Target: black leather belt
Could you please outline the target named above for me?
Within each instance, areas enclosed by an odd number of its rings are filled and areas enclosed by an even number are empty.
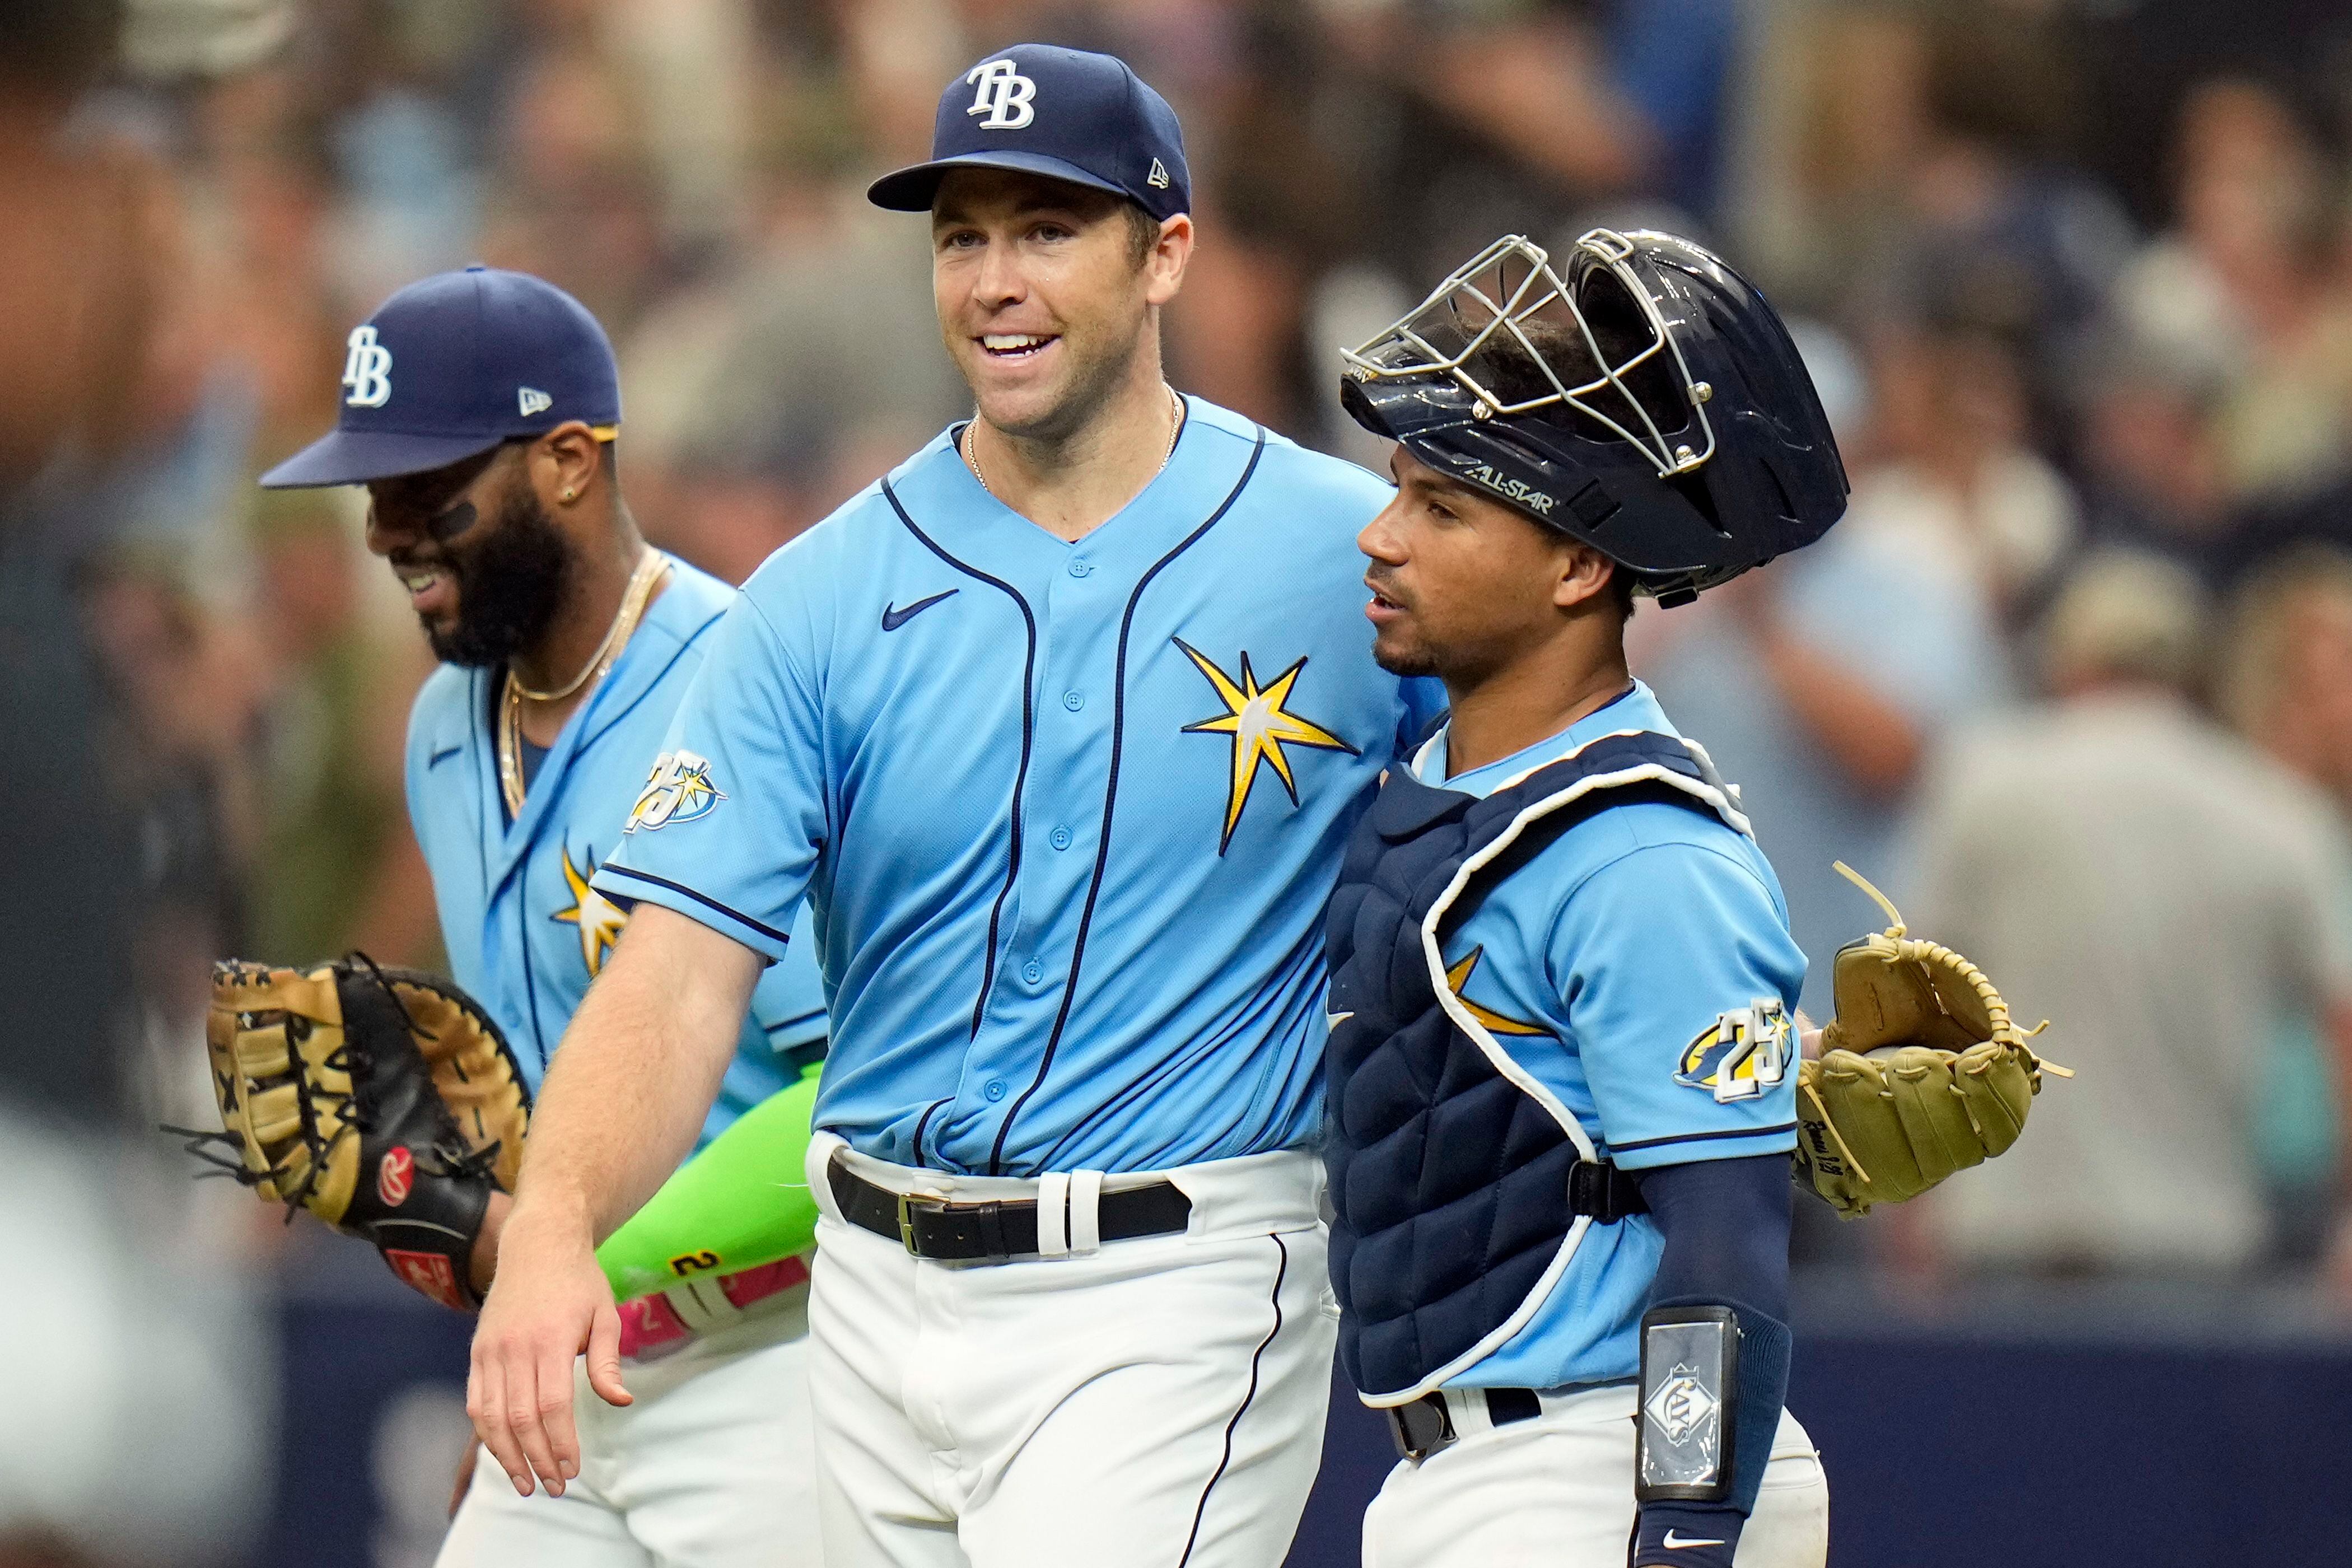
[[[828,1166],[829,1184],[839,1209],[850,1223],[903,1245],[910,1255],[932,1260],[998,1263],[1038,1255],[1038,1203],[1029,1200],[962,1203],[901,1194],[858,1176],[837,1151]],[[1187,1229],[1192,1201],[1173,1184],[1163,1181],[1139,1187],[1101,1193],[1097,1205],[1099,1239],[1105,1242],[1177,1233]]]
[[[1417,1462],[1454,1444],[1458,1438],[1443,1393],[1432,1393],[1401,1406],[1389,1407],[1384,1411],[1401,1457]],[[1490,1388],[1482,1391],[1491,1423],[1498,1426],[1532,1419],[1541,1414],[1541,1402],[1536,1391],[1524,1388]]]

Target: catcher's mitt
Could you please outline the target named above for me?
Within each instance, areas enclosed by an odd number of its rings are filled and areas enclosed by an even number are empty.
[[[206,1039],[225,1131],[166,1129],[190,1137],[189,1149],[270,1200],[307,1209],[338,1228],[372,1242],[405,1283],[454,1308],[478,1304],[468,1283],[469,1257],[494,1185],[510,1190],[520,1161],[530,1100],[511,1052],[495,1025],[473,1000],[450,983],[415,971],[382,969],[356,954],[305,972],[232,961],[215,964]]]
[[[1903,1202],[1929,1189],[1954,1173],[2006,1152],[2021,1131],[2044,1069],[2067,1078],[2071,1071],[2041,1060],[2014,1025],[2001,994],[1974,963],[1946,947],[1913,938],[1890,901],[1841,861],[1837,868],[1877,902],[1889,918],[1890,929],[1843,947],[1834,960],[1835,1017],[1822,1028],[1822,1057],[1801,1063],[1799,1084],[1797,1167],[1800,1180],[1849,1219],[1866,1213],[1874,1203]]]

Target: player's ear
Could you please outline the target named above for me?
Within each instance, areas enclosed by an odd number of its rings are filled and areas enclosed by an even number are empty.
[[[1552,601],[1557,608],[1571,609],[1605,595],[1614,569],[1609,558],[1591,547],[1576,542],[1562,540],[1554,553],[1558,574],[1554,581]]]
[[[1144,258],[1147,303],[1156,306],[1165,305],[1179,293],[1194,243],[1195,232],[1192,218],[1187,214],[1178,214],[1159,223],[1159,233]]]
[[[603,463],[603,445],[587,424],[571,420],[533,441],[527,461],[532,483],[541,505],[551,511],[571,508],[588,499],[606,479]]]

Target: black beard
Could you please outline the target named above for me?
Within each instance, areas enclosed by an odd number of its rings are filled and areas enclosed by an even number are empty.
[[[470,551],[445,552],[446,566],[457,578],[459,610],[456,626],[445,634],[426,629],[434,653],[444,662],[477,668],[499,665],[538,643],[548,632],[568,590],[572,567],[570,545],[530,490],[523,488],[509,500]]]
[[[1376,640],[1373,650],[1376,663],[1388,673],[1403,678],[1434,677],[1442,674],[1437,665],[1425,649],[1416,648],[1401,649],[1394,652],[1384,651]]]

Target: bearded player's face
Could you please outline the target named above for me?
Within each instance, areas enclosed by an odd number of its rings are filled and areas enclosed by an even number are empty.
[[[509,442],[488,454],[428,472],[371,483],[367,540],[370,551],[385,558],[401,581],[436,657],[446,662],[478,667],[499,664],[531,647],[547,632],[559,608],[571,570],[571,545],[536,498],[521,459],[526,446]]]
[[[1070,184],[1007,171],[956,170],[940,185],[932,221],[935,304],[949,351],[971,388],[982,417],[1002,431],[1043,439],[1064,437],[1080,428],[1130,373],[1151,321],[1150,309],[1173,295],[1181,263],[1150,252],[1139,260],[1135,233],[1118,198]]]
[[[1359,533],[1359,547],[1368,558],[1366,614],[1374,627],[1374,658],[1384,668],[1402,676],[1439,676],[1457,690],[1477,683],[1558,631],[1563,609],[1562,578],[1580,552],[1502,504],[1425,464],[1399,445],[1391,453],[1391,471],[1399,489],[1388,506]]]

